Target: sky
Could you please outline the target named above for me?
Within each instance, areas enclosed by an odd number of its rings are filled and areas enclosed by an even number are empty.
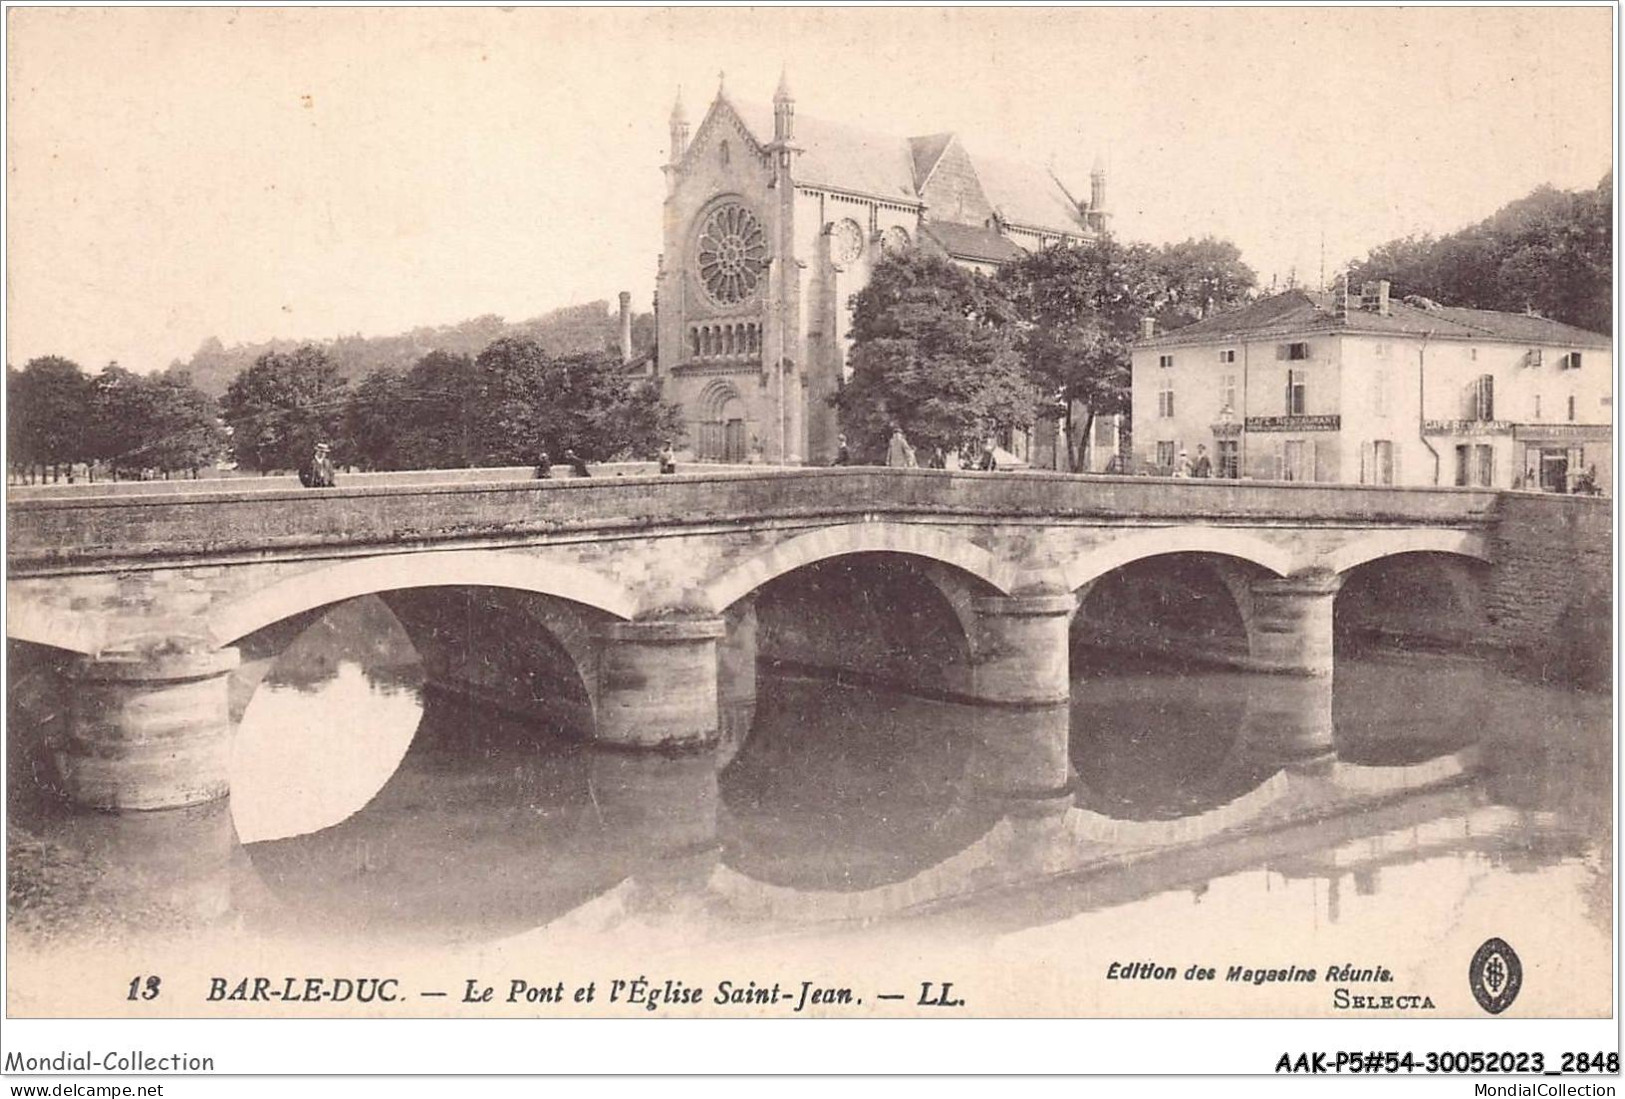
[[[1108,202],[1119,237],[1158,243],[1211,234],[1234,241],[1262,279],[1319,281],[1323,251],[1328,272],[1394,236],[1456,231],[1541,184],[1592,188],[1612,164],[1611,9],[1380,9],[372,9],[8,9],[7,361],[61,353],[94,370],[112,359],[141,371],[189,357],[201,342],[381,335],[493,313],[514,320],[631,290],[636,308],[649,309],[660,238],[668,116],[679,85],[696,128],[724,73],[730,97],[768,100],[784,68],[799,112],[901,136],[956,130],[971,152],[1047,164],[1080,195],[1097,155],[1108,167]]]

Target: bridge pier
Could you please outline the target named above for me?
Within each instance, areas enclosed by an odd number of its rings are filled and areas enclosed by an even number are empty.
[[[596,738],[599,742],[620,747],[649,749],[702,747],[714,744],[719,734],[718,681],[718,639],[725,635],[726,622],[718,617],[613,623],[600,628],[599,692]]]
[[[1005,711],[989,715],[976,770],[976,780],[987,792],[1018,796],[1046,796],[1062,790],[1070,783],[1069,736],[1070,695],[1069,618],[1077,601],[1071,592],[1040,591],[1012,596],[981,597],[974,600],[973,693],[978,702]]]
[[[1306,769],[1335,758],[1332,681],[1330,676],[1305,676],[1301,677],[1274,677],[1249,689],[1240,751],[1268,771],[1283,768]]]
[[[744,599],[725,612],[726,634],[718,643],[718,690],[722,764],[729,762],[742,747],[751,730],[757,703],[758,619],[753,599]]]
[[[69,798],[79,806],[107,810],[165,809],[200,804],[226,797],[229,792],[228,765],[231,727],[227,680],[240,659],[236,648],[78,657],[67,670],[72,693],[66,742],[57,756]]]
[[[1333,669],[1333,608],[1342,577],[1325,574],[1313,574],[1252,582],[1252,617],[1247,626],[1251,664],[1260,671],[1311,676],[1331,676]]]

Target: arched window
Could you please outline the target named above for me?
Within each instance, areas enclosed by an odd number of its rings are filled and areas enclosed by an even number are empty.
[[[701,352],[700,341],[700,333],[698,328],[691,330],[692,357],[700,357]]]

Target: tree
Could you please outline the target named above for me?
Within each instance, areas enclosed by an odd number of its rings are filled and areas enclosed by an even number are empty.
[[[147,390],[146,415],[139,453],[145,464],[167,473],[185,471],[196,477],[197,470],[215,464],[226,448],[226,435],[220,420],[216,402],[194,384],[189,373],[183,369],[170,369],[144,382]]]
[[[335,437],[341,420],[346,382],[321,349],[307,345],[292,352],[267,351],[230,383],[221,402],[223,417],[231,432],[233,453],[241,466],[263,472],[297,468],[309,455],[318,440]],[[337,460],[347,460],[340,449]]]
[[[56,478],[60,466],[89,460],[92,442],[87,432],[91,395],[90,381],[78,364],[58,356],[42,356],[29,361],[20,372],[7,367],[8,460],[14,469],[25,470],[30,480],[36,467],[49,467]]]
[[[844,432],[857,454],[873,456],[883,452],[893,426],[901,428],[916,445],[956,449],[1004,429],[1032,422],[1038,396],[1015,346],[1010,305],[998,284],[940,257],[914,250],[886,257],[877,264],[867,285],[853,297],[851,379],[834,398]]]
[[[410,412],[405,379],[400,371],[383,368],[368,375],[351,392],[345,406],[342,433],[346,451],[357,465],[366,470],[387,470],[409,468],[411,451],[405,446],[402,431]]]
[[[1160,278],[1160,303],[1155,313],[1160,328],[1171,330],[1196,321],[1212,313],[1235,307],[1245,301],[1256,289],[1257,275],[1242,259],[1239,248],[1231,242],[1209,236],[1163,246],[1149,257],[1154,270]]]
[[[90,442],[88,458],[106,465],[115,479],[124,471],[138,472],[147,465],[139,452],[149,431],[151,394],[146,380],[115,362],[108,363],[91,381],[91,395],[87,419]]]
[[[474,362],[482,383],[477,433],[483,461],[494,464],[529,464],[542,449],[556,458],[569,448],[590,461],[623,457],[652,458],[680,429],[680,410],[662,399],[657,388],[627,376],[616,354],[585,353],[551,357],[533,340],[509,337],[494,341]]]
[[[1131,352],[1142,318],[1154,317],[1166,328],[1176,328],[1244,301],[1256,285],[1256,274],[1243,262],[1235,244],[1210,237],[1163,246],[1125,245],[1108,236],[1085,244],[1053,247],[1018,258],[1001,268],[997,280],[1010,300],[1015,319],[1018,350],[1040,393],[1062,416],[1072,469],[1082,468],[1086,461],[1084,449],[1097,416],[1127,413],[1131,405]],[[1085,418],[1080,426],[1073,421],[1079,409]]]
[[[470,356],[434,350],[418,360],[403,379],[400,395],[400,416],[397,429],[397,452],[410,468],[464,468],[478,465],[483,448],[477,435],[483,381]]]
[[[1396,296],[1423,295],[1444,304],[1516,312],[1528,310],[1593,331],[1612,334],[1612,177],[1610,172],[1590,191],[1559,191],[1546,185],[1507,205],[1482,222],[1446,237],[1410,237],[1381,244],[1349,268],[1350,283],[1356,287],[1367,281],[1389,280]]]

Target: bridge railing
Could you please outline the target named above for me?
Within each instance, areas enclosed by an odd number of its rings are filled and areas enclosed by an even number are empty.
[[[8,500],[8,571],[15,576],[172,558],[237,559],[273,552],[341,546],[402,550],[477,544],[524,544],[596,532],[607,535],[663,528],[785,520],[857,521],[868,518],[962,518],[1065,521],[1103,519],[1220,524],[1318,523],[1370,525],[1468,525],[1488,522],[1498,493],[1485,489],[1441,489],[1071,475],[1036,472],[992,473],[852,467],[806,469],[688,467],[675,476],[635,475],[542,481],[505,475],[498,478],[369,483],[346,477],[336,488],[236,487],[174,493],[70,494]]]

